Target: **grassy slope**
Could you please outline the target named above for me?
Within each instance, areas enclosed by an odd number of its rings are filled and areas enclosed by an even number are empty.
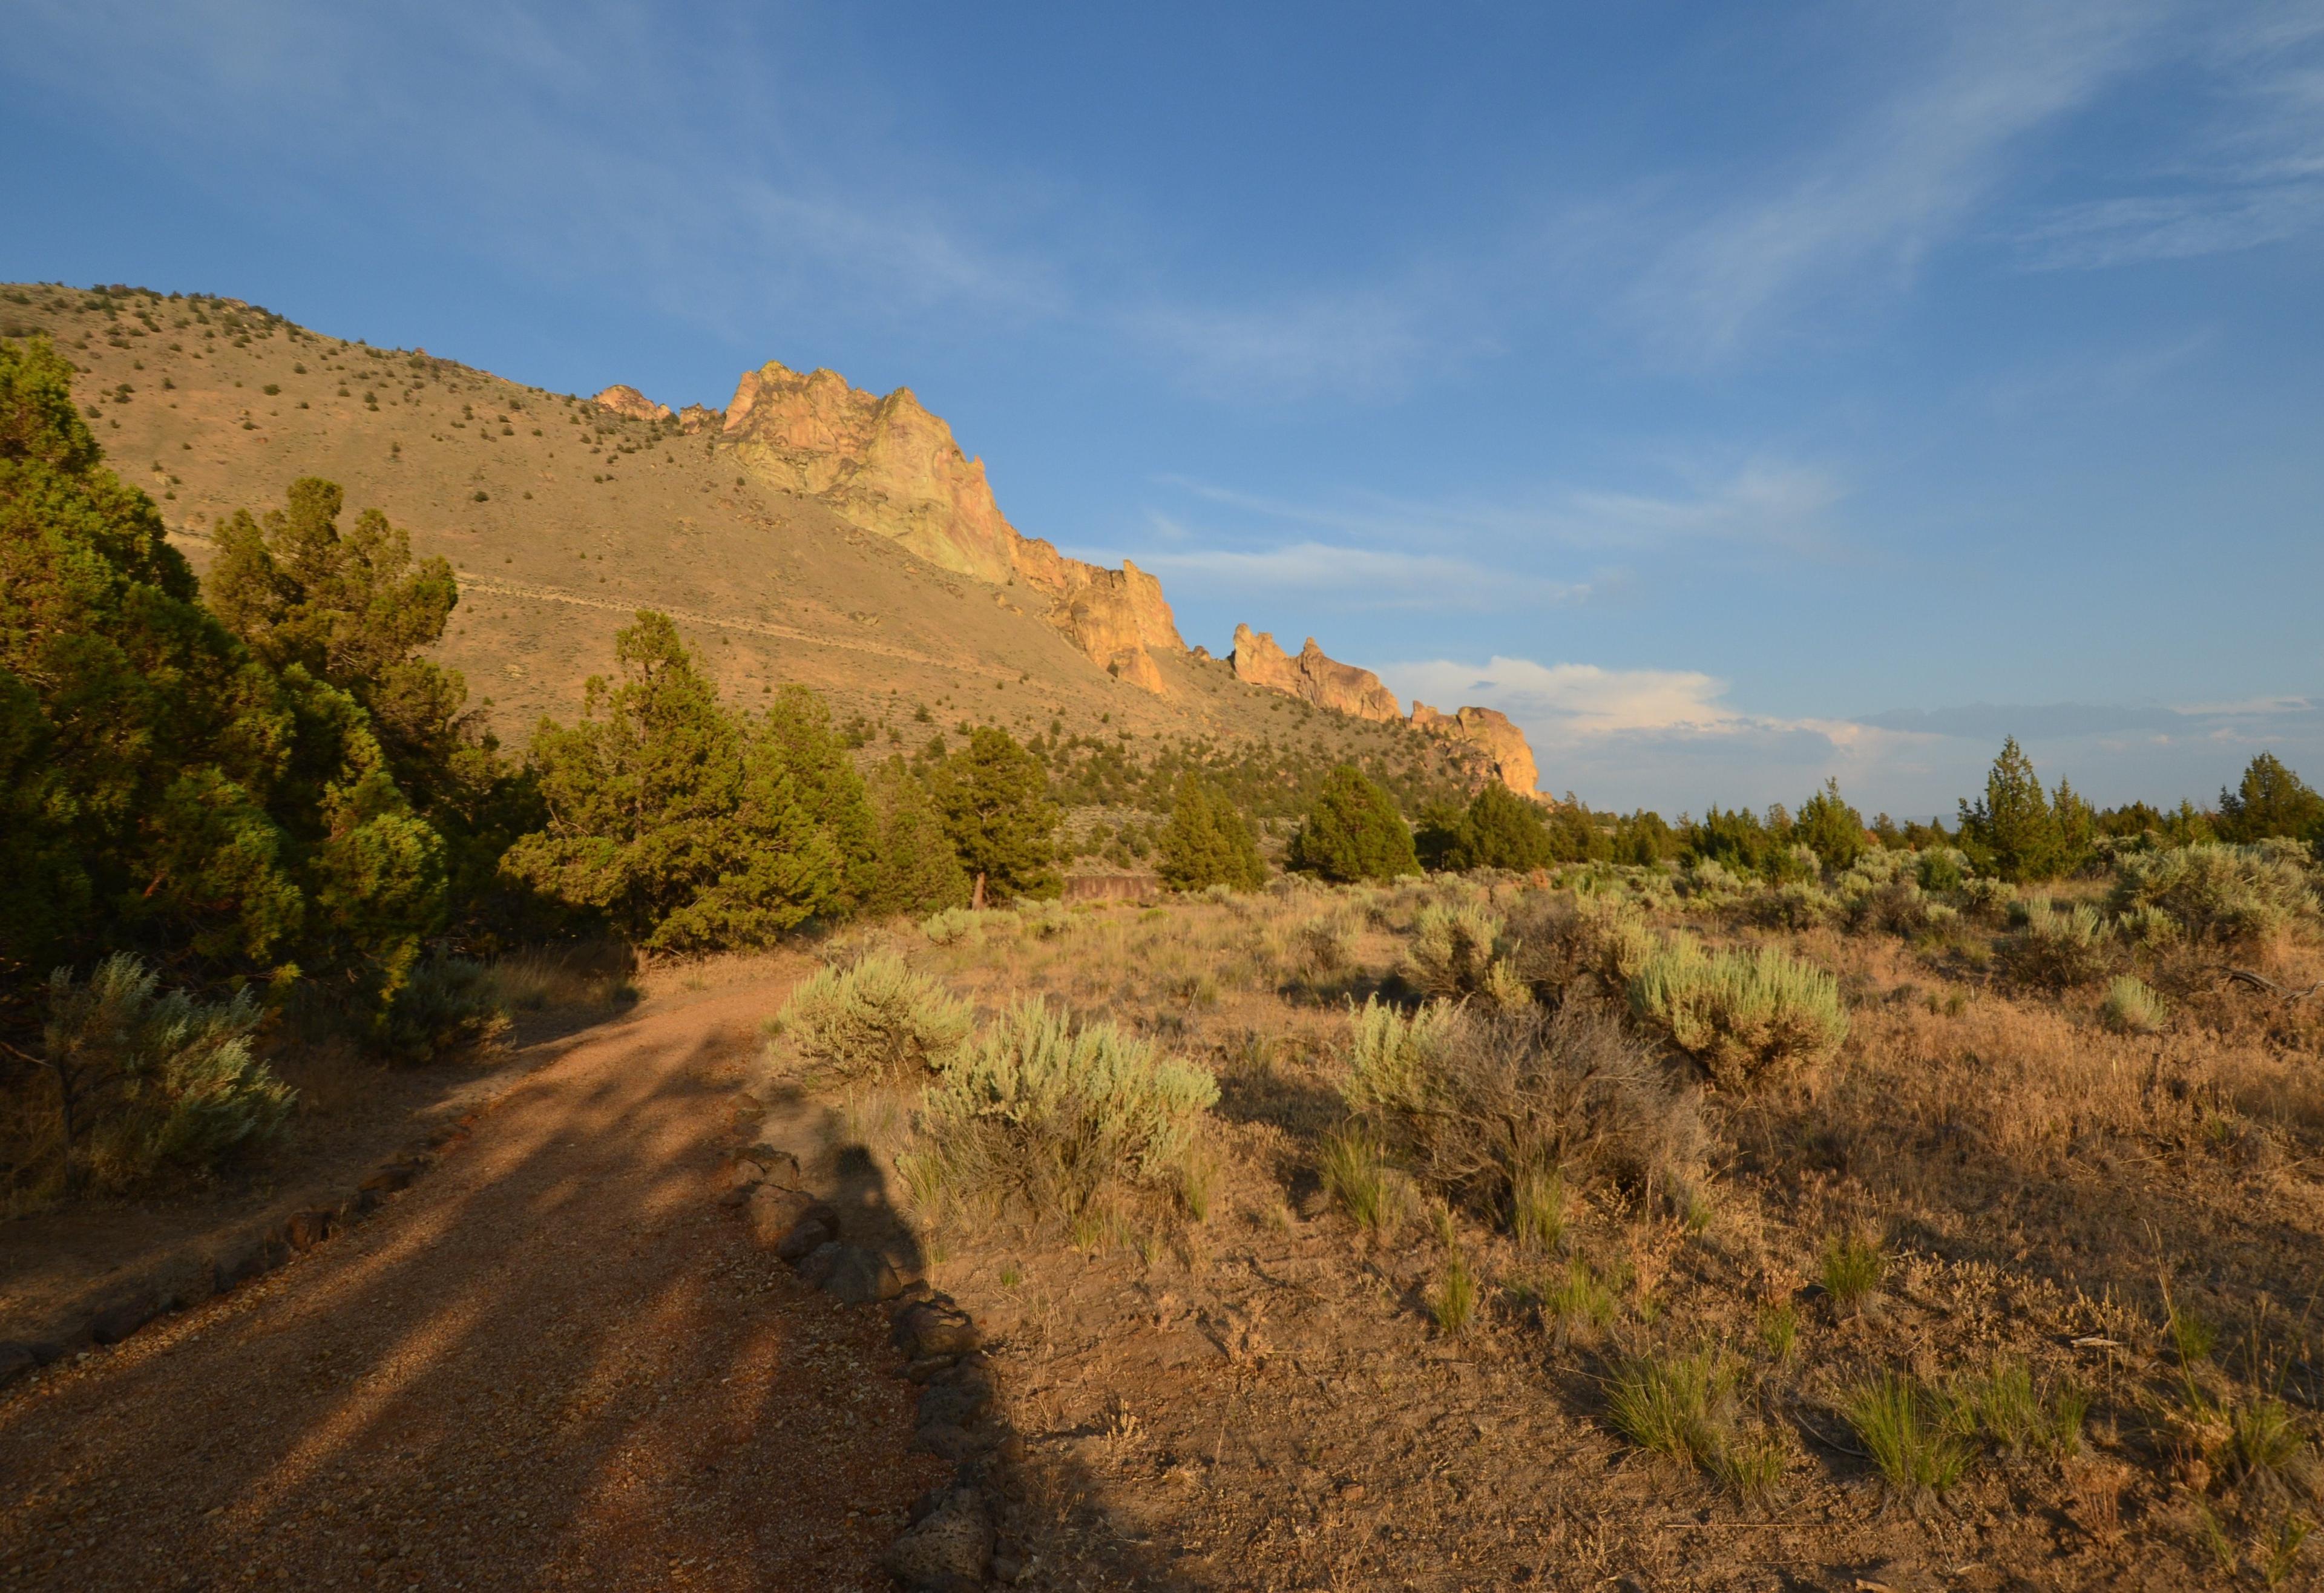
[[[641,605],[672,611],[730,697],[746,704],[788,682],[816,687],[837,713],[891,724],[914,746],[930,732],[910,716],[925,702],[944,729],[964,719],[1028,733],[1061,718],[1069,732],[1298,746],[1322,760],[1368,756],[1441,766],[1458,754],[1434,737],[1328,714],[1236,681],[1225,662],[1163,658],[1169,698],[1115,681],[1047,625],[1039,594],[984,585],[939,570],[809,502],[744,479],[715,436],[687,436],[451,363],[349,344],[235,305],[19,285],[0,287],[0,334],[49,333],[82,371],[75,392],[103,413],[90,421],[115,469],[160,500],[174,538],[199,569],[208,560],[203,531],[240,507],[263,511],[300,475],[322,475],[345,486],[350,512],[375,506],[410,532],[416,554],[447,556],[462,576],[463,602],[442,647],[503,735],[520,741],[541,714],[572,717],[588,675],[611,669],[613,633]]]

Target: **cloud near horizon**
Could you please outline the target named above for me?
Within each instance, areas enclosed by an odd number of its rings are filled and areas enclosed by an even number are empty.
[[[1726,701],[1729,683],[1701,671],[1627,668],[1496,657],[1481,666],[1444,659],[1388,664],[1378,671],[1390,688],[1444,710],[1473,704],[1503,711],[1526,732],[1542,766],[1545,788],[1575,790],[1595,805],[1684,809],[1706,803],[1794,802],[1830,775],[1863,807],[1917,814],[1932,789],[1975,790],[2001,741],[2015,736],[2051,780],[2063,776],[2103,805],[2141,798],[2167,805],[2186,795],[2203,800],[2260,750],[2273,750],[2312,774],[2324,774],[2324,703],[2291,694],[2228,703],[2175,705],[1983,704],[1847,717],[1790,717],[1750,713]],[[2141,769],[2169,769],[2181,787],[2151,789]]]

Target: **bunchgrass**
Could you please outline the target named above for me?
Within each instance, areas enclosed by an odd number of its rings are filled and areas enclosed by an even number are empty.
[[[1526,1167],[1519,1171],[1513,1181],[1511,1202],[1511,1228],[1519,1248],[1545,1254],[1554,1252],[1562,1241],[1565,1225],[1565,1189],[1562,1174],[1556,1168]]]
[[[1362,1125],[1351,1122],[1325,1136],[1318,1153],[1318,1171],[1326,1192],[1337,1200],[1360,1229],[1374,1232],[1391,1224],[1393,1216],[1391,1175],[1379,1140]]]
[[[1683,1353],[1640,1356],[1621,1363],[1608,1386],[1608,1412],[1614,1427],[1635,1445],[1691,1466],[1710,1467],[1722,1450],[1736,1373],[1718,1352],[1707,1349]]]
[[[1858,1312],[1875,1297],[1886,1274],[1886,1258],[1877,1242],[1858,1231],[1845,1229],[1829,1238],[1821,1259],[1821,1282],[1836,1312]]]
[[[1438,1213],[1439,1238],[1444,1252],[1443,1266],[1430,1297],[1431,1315],[1440,1331],[1449,1336],[1464,1335],[1473,1321],[1477,1303],[1477,1283],[1449,1212]]]
[[[1912,1377],[1887,1371],[1857,1383],[1844,1394],[1840,1410],[1892,1489],[1904,1498],[1944,1493],[1959,1482],[1977,1458],[1972,1437],[1974,1416],[1959,1400]]]

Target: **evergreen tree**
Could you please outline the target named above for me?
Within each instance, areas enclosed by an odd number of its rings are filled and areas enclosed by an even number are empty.
[[[2324,843],[2324,799],[2271,752],[2264,752],[2252,759],[2236,791],[2221,790],[2217,830],[2221,839],[2246,843],[2272,837],[2292,837]]]
[[[1338,882],[1388,879],[1420,872],[1412,835],[1388,791],[1349,765],[1334,768],[1289,846],[1289,867]]]
[[[1678,856],[1681,845],[1680,836],[1655,811],[1640,809],[1617,820],[1611,844],[1611,860],[1627,865],[1650,867]]]
[[[850,840],[868,833],[861,785],[828,732],[802,704],[780,710],[757,727],[726,710],[665,615],[643,610],[615,639],[622,684],[594,677],[586,685],[583,719],[568,729],[545,718],[534,734],[530,760],[549,816],[545,830],[519,840],[503,866],[535,889],[657,950],[706,950],[761,944],[811,917],[837,913],[849,904]]]
[[[1467,810],[1461,806],[1441,798],[1432,798],[1421,806],[1414,836],[1416,858],[1425,870],[1442,870],[1462,866],[1452,860]]]
[[[1985,797],[1973,806],[1964,798],[1959,805],[1960,846],[1977,867],[2015,882],[2053,879],[2066,864],[2066,841],[2061,831],[2058,815],[2044,793],[2032,763],[2011,736],[1989,771]]]
[[[1449,866],[1460,869],[1493,868],[1524,871],[1542,867],[1552,860],[1552,840],[1538,806],[1516,795],[1498,780],[1489,780],[1477,791],[1462,819],[1447,859]]]
[[[1001,729],[987,725],[974,730],[967,747],[935,766],[934,796],[964,869],[981,888],[983,900],[1001,904],[1019,896],[1056,897],[1063,880],[1051,866],[1055,856],[1054,833],[1061,815],[1047,796],[1047,774],[1040,762]]]
[[[438,557],[414,565],[406,533],[376,510],[365,510],[344,535],[337,523],[345,498],[337,484],[309,476],[292,483],[284,506],[260,520],[242,510],[218,527],[217,557],[204,585],[204,599],[255,655],[280,672],[294,666],[348,695],[364,709],[398,787],[449,845],[455,910],[475,907],[491,889],[499,858],[517,835],[539,824],[538,806],[468,701],[464,677],[423,656],[440,639],[458,599],[449,562]]]
[[[42,340],[23,346],[0,342],[0,963],[39,968],[132,947],[195,955],[219,973],[297,971],[330,983],[351,1010],[376,1020],[443,915],[444,846],[434,830],[410,810],[361,705],[298,661],[272,669],[200,604],[193,574],[171,547],[152,500],[117,480],[71,403],[69,365]]]
[[[1563,802],[1554,806],[1545,819],[1551,861],[1573,862],[1610,860],[1613,851],[1613,837],[1599,824],[1596,815],[1569,789]]]
[[[877,815],[877,843],[871,890],[863,901],[863,912],[875,916],[917,916],[963,905],[969,899],[970,885],[928,789],[898,755],[874,772],[869,786]]]
[[[1158,839],[1158,871],[1164,882],[1175,889],[1192,892],[1218,884],[1249,891],[1265,884],[1266,871],[1246,818],[1222,791],[1191,773],[1181,779],[1172,814]]]
[[[1866,848],[1866,829],[1860,814],[1841,797],[1836,778],[1829,778],[1824,787],[1803,803],[1794,824],[1794,841],[1812,850],[1824,867],[1836,872],[1850,869]]]

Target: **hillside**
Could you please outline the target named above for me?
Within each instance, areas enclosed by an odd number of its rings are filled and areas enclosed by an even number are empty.
[[[235,299],[22,284],[0,289],[0,335],[48,334],[80,371],[75,391],[116,469],[152,493],[198,571],[208,560],[207,530],[238,509],[266,510],[301,475],[342,483],[350,508],[377,507],[410,533],[416,555],[444,555],[459,573],[463,600],[442,646],[503,735],[520,741],[540,714],[573,715],[587,677],[610,668],[613,635],[641,606],[672,613],[728,695],[744,703],[793,682],[822,691],[843,723],[862,716],[876,747],[911,747],[964,721],[1136,741],[1208,741],[1324,761],[1356,760],[1392,777],[1403,791],[1475,782],[1517,767],[1460,732],[1423,733],[1388,709],[1360,717],[1292,681],[1265,680],[1180,641],[1158,584],[1142,572],[1091,566],[1014,531],[994,505],[982,469],[908,391],[873,400],[827,371],[801,376],[774,363],[744,374],[729,412],[692,408],[681,418],[627,387],[588,399],[529,387],[418,350],[383,350],[319,334]]]

